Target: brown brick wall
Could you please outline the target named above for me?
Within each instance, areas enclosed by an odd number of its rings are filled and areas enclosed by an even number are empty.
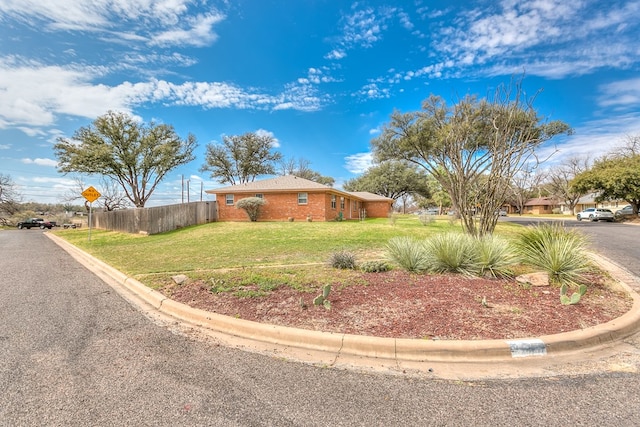
[[[267,193],[262,196],[267,202],[260,214],[259,221],[287,221],[290,217],[297,221],[306,221],[309,215],[313,221],[329,221],[337,218],[341,210],[340,195],[336,193],[336,207],[332,209],[331,198],[331,193],[317,193],[307,192],[308,203],[304,205],[298,205],[298,193]],[[226,205],[225,193],[215,194],[218,202],[218,215],[219,221],[249,221],[247,214],[244,210],[236,208],[235,202],[243,198],[255,196],[255,194],[234,194],[234,206]],[[368,217],[387,217],[391,205],[386,202],[370,202],[365,205]],[[345,208],[343,212],[343,219],[356,219],[360,216],[357,209],[362,208],[362,203],[345,197]],[[357,204],[358,208],[350,209]]]

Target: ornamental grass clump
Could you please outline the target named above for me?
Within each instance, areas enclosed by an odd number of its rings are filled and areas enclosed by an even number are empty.
[[[591,267],[591,262],[586,254],[587,238],[577,230],[568,230],[558,224],[544,224],[537,226],[529,227],[515,243],[516,249],[523,262],[547,272],[551,281],[557,284],[576,286],[584,280],[583,276]]]
[[[488,235],[478,239],[476,239],[475,250],[480,275],[492,277],[496,278],[501,277],[508,277],[513,275],[512,268],[518,261],[510,244],[505,240],[495,236]]]
[[[427,271],[434,273],[456,273],[471,276],[477,276],[481,270],[477,252],[474,248],[478,241],[471,236],[460,233],[443,233],[437,234],[424,241],[423,245],[427,262]]]
[[[423,245],[419,242],[409,237],[403,236],[405,237],[394,237],[389,240],[386,246],[386,250],[387,256],[390,261],[394,262],[404,269],[410,272],[419,272],[427,269],[427,260]]]

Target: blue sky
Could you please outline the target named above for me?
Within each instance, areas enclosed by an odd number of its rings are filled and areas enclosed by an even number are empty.
[[[194,161],[170,173],[157,190],[147,206],[180,202],[182,177],[190,182],[190,200],[199,200],[201,190],[221,186],[201,171],[206,143],[222,141],[222,136],[264,131],[274,137],[283,156],[308,159],[312,169],[336,179],[336,186],[360,173],[371,163],[370,140],[376,137],[394,109],[414,112],[430,94],[437,94],[452,102],[468,93],[485,96],[514,75],[525,73],[524,87],[529,95],[541,90],[534,105],[542,116],[565,121],[575,129],[575,135],[557,140],[559,151],[553,158],[556,163],[566,156],[590,154],[593,158],[621,144],[626,136],[640,134],[640,1],[625,0],[437,1],[239,0],[229,1],[189,0],[0,0],[0,173],[11,175],[25,201],[58,202],[74,185],[71,176],[58,174],[52,147],[58,137],[70,137],[75,130],[110,110],[129,112],[143,120],[170,123],[183,138],[192,132],[200,142]],[[96,178],[84,177],[85,183],[98,185]]]

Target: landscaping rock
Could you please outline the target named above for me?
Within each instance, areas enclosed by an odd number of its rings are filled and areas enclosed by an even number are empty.
[[[188,280],[188,277],[185,275],[182,274],[174,276],[171,277],[174,282],[178,285],[182,285],[184,283]]]
[[[519,283],[535,287],[546,286],[550,285],[549,277],[548,273],[544,272],[534,272],[536,273],[524,274],[516,277],[516,281]]]

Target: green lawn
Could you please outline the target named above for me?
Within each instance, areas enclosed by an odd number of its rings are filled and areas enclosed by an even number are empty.
[[[319,222],[220,222],[186,228],[152,236],[135,235],[93,229],[90,242],[87,229],[65,230],[54,231],[56,234],[128,275],[139,278],[155,274],[196,273],[225,268],[302,264],[315,263],[326,263],[334,251],[347,250],[355,253],[358,261],[384,258],[384,248],[389,239],[396,236],[411,236],[418,239],[425,238],[431,234],[460,229],[459,223],[452,223],[444,217],[424,226],[415,215],[401,215],[393,222],[388,219],[370,219],[365,221]],[[508,223],[500,223],[496,231],[503,235],[513,235],[521,227]]]

